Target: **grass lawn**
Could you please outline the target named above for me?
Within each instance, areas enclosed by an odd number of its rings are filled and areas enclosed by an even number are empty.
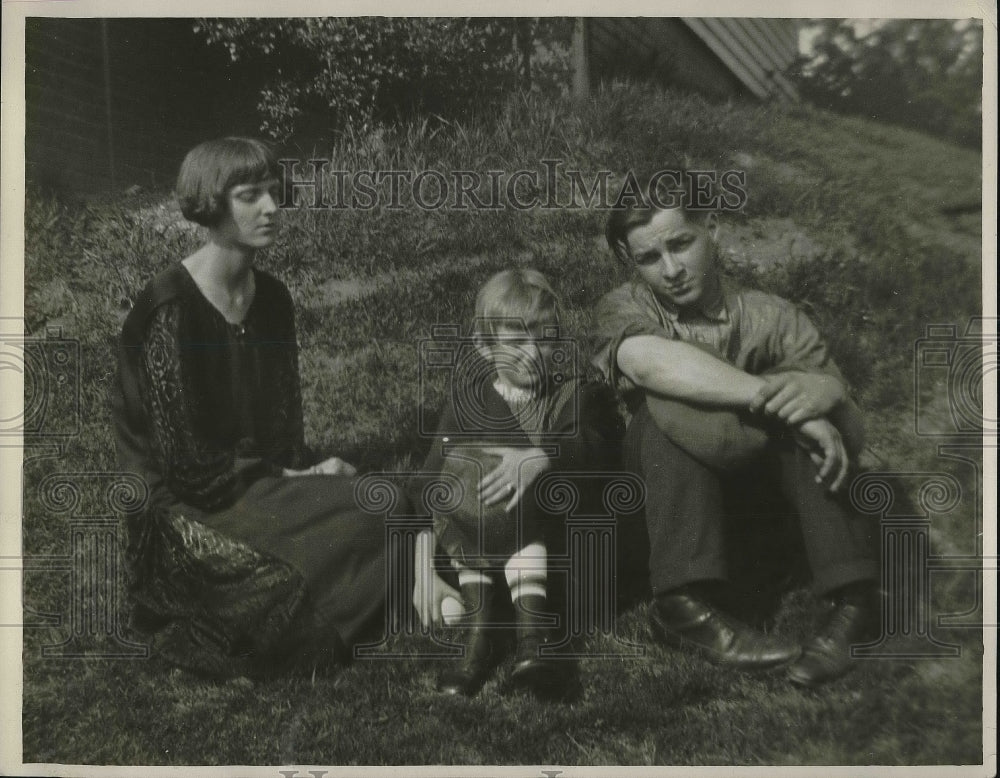
[[[968,570],[934,572],[929,604],[932,616],[973,611],[931,631],[938,641],[958,647],[958,656],[859,659],[856,672],[816,692],[797,691],[779,673],[741,675],[653,644],[647,624],[648,603],[635,603],[619,617],[617,635],[593,634],[584,643],[582,694],[570,704],[546,705],[505,691],[502,674],[473,699],[444,699],[433,691],[439,662],[423,656],[427,638],[394,639],[392,647],[410,658],[361,660],[331,676],[219,683],[174,670],[159,660],[47,657],[41,647],[64,641],[70,621],[70,573],[43,569],[47,561],[71,553],[70,515],[43,499],[43,479],[61,472],[115,472],[107,397],[113,377],[113,346],[126,310],[147,279],[197,246],[198,234],[179,223],[163,192],[83,203],[60,201],[33,191],[26,212],[26,328],[33,334],[54,326],[80,343],[80,427],[57,456],[42,448],[26,450],[23,527],[28,628],[24,631],[23,759],[27,762],[170,765],[197,764],[632,764],[636,765],[975,764],[982,762],[983,643],[975,624],[978,583]],[[541,159],[558,159],[587,175],[599,170],[654,169],[682,149],[695,166],[748,171],[746,212],[726,217],[723,239],[729,273],[802,304],[823,332],[869,417],[870,442],[865,461],[917,505],[921,487],[937,472],[960,489],[953,506],[930,513],[932,554],[981,555],[976,534],[979,453],[947,458],[917,423],[948,424],[947,375],[914,375],[914,346],[929,324],[965,324],[982,310],[979,219],[945,214],[942,207],[980,198],[981,156],[907,130],[790,107],[719,105],[688,97],[632,88],[605,91],[584,107],[514,99],[500,114],[457,125],[399,127],[317,151],[336,169],[537,169]],[[297,303],[307,438],[316,448],[373,469],[406,472],[422,455],[417,409],[440,407],[442,383],[420,384],[416,346],[435,324],[467,324],[475,290],[492,272],[514,265],[533,265],[550,276],[565,300],[569,328],[579,335],[597,299],[627,276],[602,242],[604,214],[593,210],[426,211],[410,207],[397,210],[289,210],[282,241],[259,262],[286,282]],[[774,628],[805,639],[815,625],[815,602],[798,584],[783,595]],[[78,514],[93,508],[100,495],[83,494]],[[634,656],[605,658],[625,644]],[[45,613],[63,617],[60,625],[45,625]]]

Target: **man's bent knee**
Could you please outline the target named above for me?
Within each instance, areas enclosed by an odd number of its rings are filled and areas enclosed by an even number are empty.
[[[769,437],[767,430],[743,414],[727,409],[706,408],[670,398],[647,393],[645,400],[652,421],[665,436],[690,455],[710,467],[726,470],[742,467],[757,459],[768,445]]]

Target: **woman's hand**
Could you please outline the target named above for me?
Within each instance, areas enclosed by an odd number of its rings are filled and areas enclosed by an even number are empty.
[[[798,426],[797,432],[800,442],[808,451],[813,463],[818,467],[817,483],[829,483],[828,487],[831,492],[837,492],[847,476],[849,465],[849,458],[839,432],[833,424],[825,418],[810,420]]]
[[[480,498],[485,505],[494,505],[506,500],[505,511],[511,512],[538,477],[551,467],[551,462],[545,452],[538,448],[488,447],[482,451],[502,458],[499,465],[482,479],[479,485]]]
[[[338,457],[334,456],[329,458],[318,464],[303,470],[298,470],[284,469],[284,475],[289,477],[311,475],[329,475],[353,477],[358,472],[354,466]]]
[[[432,624],[437,625],[442,622],[442,602],[449,597],[461,603],[461,595],[457,590],[450,586],[434,572],[432,559],[433,543],[433,535],[428,529],[418,534],[414,556],[414,581],[413,604],[424,627],[429,628]]]
[[[750,404],[750,411],[755,412],[765,411],[769,415],[776,416],[789,425],[795,426],[808,420],[826,416],[846,399],[846,391],[841,381],[830,375],[797,371],[761,376],[765,382]]]
[[[314,466],[315,474],[330,475],[339,475],[351,477],[356,475],[357,471],[354,466],[338,457],[333,456]]]

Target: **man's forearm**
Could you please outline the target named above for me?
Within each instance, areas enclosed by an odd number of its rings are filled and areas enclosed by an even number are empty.
[[[653,335],[638,335],[624,340],[617,351],[618,364],[622,372],[638,386],[656,394],[678,400],[693,402],[714,407],[747,408],[759,389],[764,385],[763,379],[749,374],[731,365],[699,345],[667,339]]]

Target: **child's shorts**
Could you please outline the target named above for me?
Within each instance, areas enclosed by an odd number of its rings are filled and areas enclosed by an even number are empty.
[[[500,457],[483,451],[481,446],[471,445],[452,450],[445,458],[441,473],[441,484],[437,494],[428,496],[432,507],[435,533],[442,548],[457,562],[465,567],[480,569],[501,567],[510,556],[530,543],[543,540],[535,497],[529,491],[509,513],[505,509],[509,497],[492,506],[483,504],[479,497],[479,482],[500,463]]]

